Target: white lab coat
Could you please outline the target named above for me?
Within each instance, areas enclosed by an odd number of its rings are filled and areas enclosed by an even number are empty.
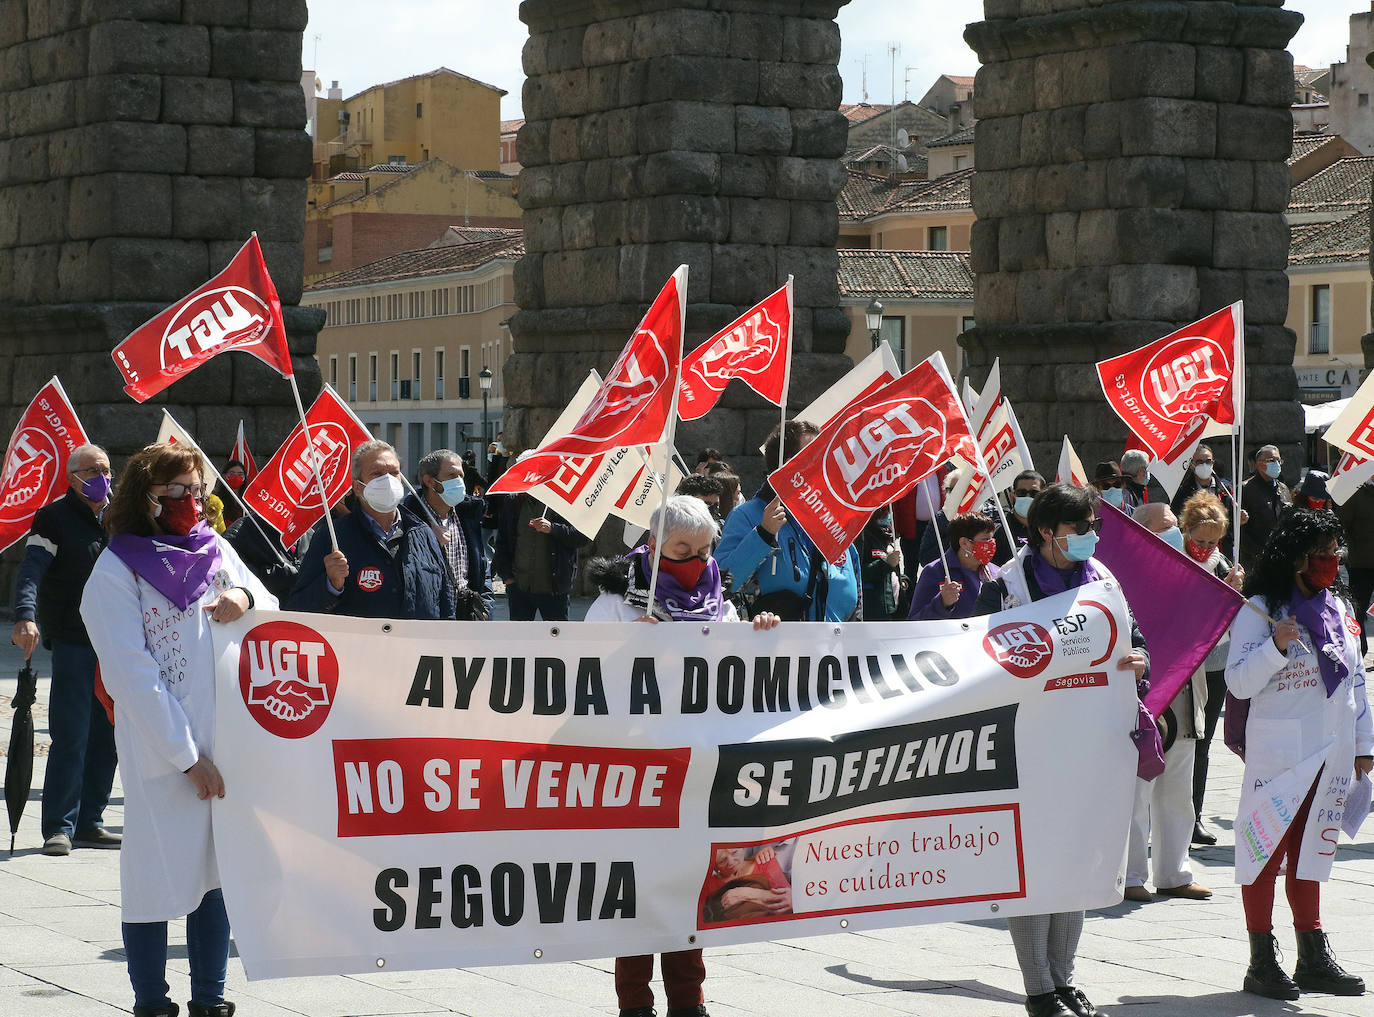
[[[124,838],[121,854],[121,901],[123,922],[142,923],[176,919],[196,909],[205,893],[220,885],[211,827],[211,801],[198,800],[193,782],[183,774],[203,754],[213,759],[215,716],[215,666],[210,619],[201,607],[232,586],[248,588],[257,608],[275,609],[278,603],[223,539],[219,539],[222,566],[201,598],[182,612],[108,549],[100,555],[84,590],[80,611],[100,663],[102,681],[115,703],[115,736],[125,797]]]
[[[1355,793],[1354,757],[1374,753],[1374,732],[1366,694],[1364,669],[1353,616],[1342,602],[1341,649],[1349,663],[1351,673],[1328,698],[1318,667],[1313,636],[1300,624],[1298,640],[1290,643],[1286,656],[1276,648],[1267,619],[1246,608],[1234,620],[1225,676],[1228,688],[1236,697],[1250,699],[1246,736],[1245,772],[1235,829],[1237,884],[1252,884],[1263,866],[1263,858],[1253,858],[1241,848],[1253,838],[1275,844],[1286,828],[1288,808],[1275,808],[1273,798],[1291,789],[1299,805],[1321,770],[1322,780],[1315,793],[1302,839],[1298,878],[1325,881],[1330,873],[1347,800]],[[1263,597],[1250,601],[1268,613]]]

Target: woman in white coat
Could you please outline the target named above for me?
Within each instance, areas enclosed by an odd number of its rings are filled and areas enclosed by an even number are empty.
[[[223,781],[212,760],[215,713],[215,672],[211,624],[235,621],[253,607],[276,608],[275,600],[203,518],[204,482],[199,454],[181,445],[154,444],[131,457],[102,521],[112,537],[84,589],[81,612],[100,662],[103,683],[114,700],[116,738],[125,795],[125,836],[121,858],[122,931],[137,1017],[176,1017],[180,1008],[169,999],[165,971],[168,920],[186,916],[192,996],[187,1008],[192,1017],[232,1017],[235,1006],[223,999],[230,931],[221,890],[211,829],[211,799],[226,795]]]
[[[1320,883],[1329,878],[1340,828],[1355,831],[1368,811],[1374,739],[1359,648],[1359,623],[1337,578],[1344,532],[1331,511],[1286,513],[1269,538],[1244,586],[1251,603],[1264,613],[1243,609],[1234,622],[1225,678],[1230,693],[1248,703],[1244,742],[1245,772],[1235,829],[1237,881],[1240,885],[1251,946],[1244,990],[1271,998],[1295,1000],[1303,990],[1358,996],[1364,992],[1363,980],[1342,970],[1333,957],[1320,921]],[[1298,961],[1292,980],[1279,965],[1271,922],[1277,872],[1286,858],[1285,887],[1297,935]],[[1227,717],[1228,745],[1238,716]]]

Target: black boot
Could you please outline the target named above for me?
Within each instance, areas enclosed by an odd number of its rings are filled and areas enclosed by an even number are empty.
[[[1279,965],[1277,942],[1271,933],[1249,933],[1250,961],[1244,980],[1243,987],[1245,991],[1272,999],[1295,1000],[1300,997],[1299,986],[1293,982]]]
[[[233,1002],[223,1001],[212,1006],[207,1006],[193,1002],[187,1003],[188,1017],[234,1017],[236,1006]]]
[[[1365,984],[1362,978],[1350,974],[1341,968],[1331,952],[1328,939],[1321,929],[1297,933],[1298,959],[1293,980],[1304,990],[1323,992],[1345,996],[1362,995],[1365,991]]]
[[[180,1010],[177,1004],[170,1001],[157,1006],[149,1007],[133,1006],[133,1017],[178,1017]]]

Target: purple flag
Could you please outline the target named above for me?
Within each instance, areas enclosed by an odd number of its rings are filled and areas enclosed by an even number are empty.
[[[1244,603],[1244,598],[1212,573],[1106,502],[1099,504],[1098,515],[1103,521],[1099,544],[1093,555],[1115,574],[1145,640],[1151,663],[1151,687],[1143,702],[1153,717],[1159,716],[1221,638]]]

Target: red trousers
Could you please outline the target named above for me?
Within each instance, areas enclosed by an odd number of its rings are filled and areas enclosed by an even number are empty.
[[[692,1008],[704,1002],[702,987],[705,976],[703,953],[701,948],[660,954],[660,963],[665,995],[668,1008]],[[628,957],[617,957],[615,963],[615,983],[619,1008],[624,1009],[654,1006],[654,996],[649,984],[653,974],[653,954]]]
[[[1294,927],[1297,932],[1313,931],[1320,928],[1320,885],[1319,881],[1298,879],[1297,874],[1302,838],[1315,792],[1323,776],[1320,772],[1273,854],[1252,884],[1241,887],[1247,930],[1252,933],[1270,933],[1273,927],[1272,916],[1278,870],[1282,860],[1286,857],[1285,891],[1293,915]]]

